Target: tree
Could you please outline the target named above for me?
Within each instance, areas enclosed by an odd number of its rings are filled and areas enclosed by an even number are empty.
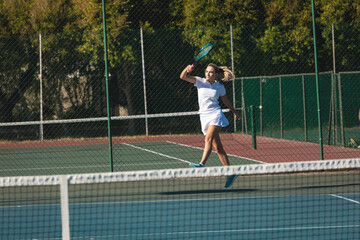
[[[360,2],[348,0],[343,1],[337,0],[331,0],[329,1],[320,1],[317,7],[320,13],[318,20],[318,22],[324,26],[322,30],[322,37],[324,40],[324,46],[327,51],[326,55],[328,59],[332,59],[332,24],[334,24],[336,57],[336,71],[347,71],[358,70],[359,66],[358,62],[360,61],[359,57],[360,53],[358,46],[360,31]],[[328,65],[333,66],[332,62]]]
[[[210,1],[202,0],[198,1],[184,0],[176,0],[172,5],[173,11],[173,15],[184,17],[177,20],[176,26],[184,28],[183,38],[185,42],[189,43],[193,46],[200,47],[210,42],[214,42],[216,46],[216,51],[212,52],[210,59],[220,64],[230,65],[230,33],[229,26],[233,25],[234,55],[234,61],[239,62],[243,61],[246,46],[242,45],[244,29],[244,25],[251,26],[259,22],[263,21],[263,15],[264,7],[262,2],[258,0],[235,1],[233,0],[218,0]],[[243,74],[245,70],[241,65],[235,68],[235,74]]]
[[[146,48],[144,54],[152,59],[146,62],[147,74],[149,78],[158,79],[175,78],[185,62],[190,60],[194,51],[210,42],[216,43],[216,48],[206,60],[230,66],[230,24],[233,30],[235,75],[259,75],[303,71],[312,71],[312,47],[311,6],[310,1],[260,0],[173,0],[169,1],[153,0],[116,0],[107,2],[107,17],[112,104],[114,115],[118,115],[121,107],[126,109],[129,114],[142,114],[144,110],[142,104],[142,71],[139,27],[143,28]],[[43,76],[48,100],[45,105],[47,119],[60,118],[73,118],[104,115],[104,67],[102,11],[100,0],[0,0],[0,30],[3,35],[1,44],[2,49],[0,101],[0,107],[8,110],[0,117],[12,122],[15,116],[24,120],[33,118],[26,112],[33,112],[35,108],[26,103],[28,99],[37,97],[38,51],[38,34],[42,32],[43,44]],[[358,61],[357,39],[360,10],[357,3],[349,0],[318,0],[316,6],[320,33],[319,37],[321,70],[328,70],[331,44],[331,28],[321,26],[332,22],[336,24],[339,69],[355,69]],[[157,92],[168,93],[170,88],[180,100],[186,98],[177,87],[159,84]],[[153,105],[159,104],[160,95],[153,98]],[[340,33],[343,28],[341,23],[348,23],[346,32]],[[148,81],[150,89],[154,87],[154,81]],[[180,53],[171,52],[169,45]],[[14,83],[12,88],[8,88],[10,83]],[[172,109],[168,104],[164,109]]]
[[[37,62],[37,56],[36,48],[33,44],[34,37],[27,33],[32,29],[29,23],[30,14],[27,10],[31,2],[15,0],[17,1],[4,0],[0,2],[0,31],[2,35],[0,46],[2,53],[0,57],[0,77],[0,121],[6,121],[4,122],[14,121],[14,115],[21,115],[21,117],[31,118],[31,116],[22,115],[21,113],[14,111],[15,107],[18,106],[19,110],[26,113],[28,109],[23,109],[24,104],[20,104],[25,101],[25,94],[30,87],[35,83],[35,77]],[[33,94],[31,97],[34,98]]]

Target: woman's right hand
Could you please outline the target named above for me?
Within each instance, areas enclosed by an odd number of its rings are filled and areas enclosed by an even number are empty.
[[[188,73],[192,72],[194,68],[193,65],[188,65],[186,68],[187,73]]]

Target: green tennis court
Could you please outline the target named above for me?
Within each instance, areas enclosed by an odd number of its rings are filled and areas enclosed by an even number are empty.
[[[0,176],[42,175],[65,174],[70,174],[96,172],[110,172],[110,166],[108,145],[104,144],[92,144],[90,145],[75,145],[65,146],[65,145],[45,147],[35,147],[13,148],[1,149],[0,161],[1,165]],[[146,170],[157,169],[182,168],[188,167],[190,162],[199,162],[201,158],[203,150],[192,146],[166,141],[158,142],[126,143],[113,144],[113,154],[114,158],[113,163],[114,171]],[[229,155],[231,165],[253,164],[260,162],[236,155]],[[212,153],[208,161],[208,166],[222,166],[216,153]]]

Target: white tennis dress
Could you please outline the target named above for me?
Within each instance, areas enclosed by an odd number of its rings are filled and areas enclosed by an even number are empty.
[[[193,86],[197,87],[198,93],[199,112],[201,124],[202,131],[205,136],[209,126],[212,125],[223,127],[230,125],[227,119],[223,113],[219,105],[218,98],[227,94],[224,85],[216,81],[212,84],[208,83],[205,78],[196,77],[196,82]]]

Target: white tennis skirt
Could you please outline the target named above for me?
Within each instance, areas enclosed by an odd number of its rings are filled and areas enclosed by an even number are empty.
[[[209,126],[212,125],[223,127],[225,127],[229,125],[229,123],[227,119],[221,110],[221,109],[208,113],[200,113],[200,118],[202,131],[205,136],[207,132]]]

